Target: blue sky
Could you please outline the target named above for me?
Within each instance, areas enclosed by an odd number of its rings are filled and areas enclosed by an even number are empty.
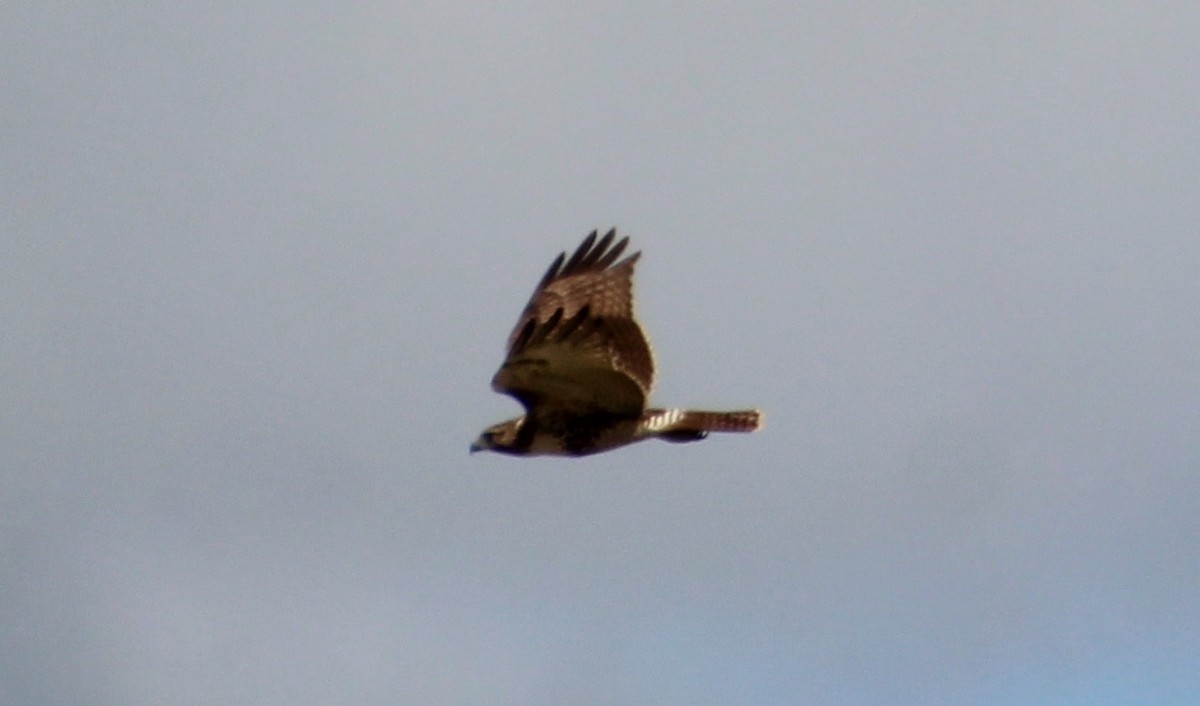
[[[8,337],[0,356],[6,403],[0,427],[0,701],[17,704],[599,703],[1192,704],[1200,701],[1200,353],[1200,133],[1198,11],[1185,4],[759,4],[611,4],[586,10],[554,4],[377,3],[335,8],[306,3],[93,6],[11,2],[0,12],[5,138],[0,144],[0,291]],[[638,310],[658,359],[657,404],[766,410],[765,430],[688,445],[644,444],[588,459],[518,459],[466,452],[478,430],[518,410],[487,387],[511,324],[549,261],[593,229],[614,226],[643,251],[636,280]]]

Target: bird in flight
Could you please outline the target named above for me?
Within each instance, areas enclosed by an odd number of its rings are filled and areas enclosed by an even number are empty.
[[[569,259],[561,252],[542,277],[509,338],[507,356],[492,380],[493,390],[513,396],[525,407],[525,415],[489,426],[471,446],[471,451],[487,450],[516,455],[557,455],[580,456],[603,452],[653,437],[676,443],[702,440],[711,432],[750,432],[759,428],[762,415],[757,409],[719,412],[647,407],[655,369],[650,346],[632,311],[632,276],[640,251],[619,260],[629,242],[627,237],[615,242],[615,228],[597,240],[596,230],[587,236]]]

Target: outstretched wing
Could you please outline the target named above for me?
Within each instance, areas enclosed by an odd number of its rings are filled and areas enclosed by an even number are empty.
[[[539,283],[509,338],[508,356],[491,382],[496,391],[514,396],[531,411],[538,407],[550,407],[579,412],[600,412],[623,416],[638,416],[644,408],[653,380],[653,358],[644,334],[633,317],[631,277],[640,252],[617,261],[629,242],[625,237],[614,245],[615,229],[598,240],[596,231],[591,233],[568,260],[564,252],[556,258]]]

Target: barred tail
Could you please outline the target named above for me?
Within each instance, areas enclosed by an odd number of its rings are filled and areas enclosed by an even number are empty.
[[[695,441],[705,438],[709,432],[753,432],[761,427],[762,413],[757,410],[746,410],[718,412],[670,409],[650,409],[643,414],[641,426],[643,434],[655,436],[668,441],[677,442]]]

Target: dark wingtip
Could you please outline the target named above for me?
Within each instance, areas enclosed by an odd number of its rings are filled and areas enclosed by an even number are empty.
[[[583,261],[587,258],[598,235],[598,231],[593,230],[582,242],[560,271],[565,274],[572,271]]]
[[[616,233],[615,228],[607,232],[594,247],[589,254],[589,259],[594,260],[604,253],[614,239]]]
[[[565,258],[565,253],[560,253],[551,264],[541,279],[538,286],[539,289],[553,280],[557,277]]]
[[[605,269],[612,265],[627,247],[629,240],[628,235],[619,241],[605,254],[601,257],[597,259],[596,264],[597,269]],[[610,236],[614,234],[615,230],[609,233]]]
[[[616,228],[612,228],[600,238],[598,229],[588,234],[568,259],[565,252],[560,253],[543,275],[537,288],[541,289],[556,279],[585,270],[605,270],[618,259],[628,246],[629,240],[627,235],[612,245],[616,235]],[[625,259],[629,261],[635,261],[640,252]]]

